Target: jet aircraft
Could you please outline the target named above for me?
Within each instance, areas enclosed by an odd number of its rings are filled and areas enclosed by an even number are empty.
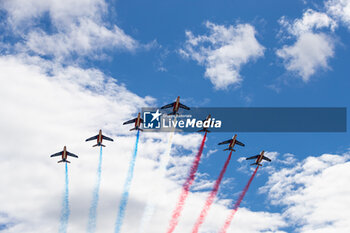
[[[95,136],[89,138],[85,140],[86,142],[89,141],[93,140],[97,140],[97,144],[93,145],[93,147],[100,146],[101,146],[105,147],[106,146],[102,144],[103,139],[110,141],[112,141],[114,140],[110,138],[106,136],[105,137],[102,133],[102,131],[100,128],[99,133],[99,134]]]
[[[137,118],[135,118],[131,120],[124,122],[123,125],[134,123],[135,123],[135,127],[131,129],[130,130],[130,131],[134,130],[138,130],[142,131],[144,130],[140,128],[141,123],[143,123],[144,122],[142,118],[141,119],[141,115],[139,112]]]
[[[178,96],[175,102],[168,104],[160,108],[161,109],[165,109],[173,107],[173,108],[172,112],[167,115],[178,115],[178,112],[179,108],[184,108],[182,109],[190,110],[190,108],[186,106],[181,103],[180,102],[180,96]]]
[[[236,151],[233,149],[236,144],[243,147],[245,146],[244,144],[236,139],[237,138],[237,134],[235,134],[232,139],[230,139],[226,141],[224,141],[218,144],[219,145],[225,144],[229,144],[228,148],[224,149],[225,152],[227,150]]]
[[[203,128],[197,131],[198,132],[210,132],[208,129],[208,127],[203,127]],[[211,118],[211,114],[209,114],[203,122],[209,121]]]
[[[71,162],[67,160],[67,156],[69,156],[73,157],[78,158],[78,156],[72,153],[67,151],[66,148],[66,146],[64,146],[63,151],[59,152],[56,153],[50,156],[51,157],[62,156],[62,160],[58,161],[58,163],[64,162],[69,163]]]
[[[271,162],[271,159],[267,158],[269,157],[264,156],[264,150],[258,155],[246,158],[246,160],[256,159],[256,162],[251,164],[252,165],[262,166],[262,163],[261,165],[262,160],[267,160],[265,161]]]

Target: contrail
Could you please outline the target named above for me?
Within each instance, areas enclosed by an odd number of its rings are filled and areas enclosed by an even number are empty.
[[[69,202],[69,191],[68,187],[69,183],[68,176],[68,167],[66,162],[65,165],[65,188],[62,201],[62,206],[60,220],[59,233],[66,233],[67,231],[68,222],[70,213]]]
[[[97,180],[93,191],[93,195],[90,208],[89,211],[89,217],[87,231],[89,233],[94,233],[96,230],[96,223],[97,213],[97,209],[99,198],[99,193],[101,180],[101,176],[102,156],[102,146],[100,146],[100,153],[98,166],[97,171]]]
[[[133,155],[129,164],[129,169],[127,175],[127,177],[125,181],[122,196],[120,202],[118,214],[117,219],[115,225],[115,233],[119,233],[121,229],[123,222],[125,214],[127,204],[129,195],[129,191],[131,184],[131,183],[133,176],[136,159],[138,146],[139,138],[139,132],[138,130],[136,137],[135,147],[134,150]]]
[[[230,224],[233,219],[233,218],[239,207],[245,195],[248,190],[251,183],[255,175],[256,174],[259,167],[260,166],[257,166],[254,172],[250,178],[244,189],[240,195],[233,208],[231,213],[227,219],[223,227],[220,232],[221,233],[226,233],[227,229],[229,228]]]
[[[222,169],[218,178],[215,183],[213,188],[209,196],[206,201],[205,205],[202,210],[199,217],[196,222],[192,231],[192,233],[197,233],[199,229],[199,228],[203,223],[214,200],[218,191],[220,184],[225,173],[228,165],[230,161],[232,153],[232,151],[231,151]]]
[[[154,200],[158,198],[155,196],[158,192],[156,191],[159,189],[158,185],[160,184],[156,183],[155,183],[149,193],[147,203],[143,214],[138,232],[139,233],[144,233],[154,213],[155,207],[155,205]],[[164,178],[166,174],[166,168],[169,162],[171,157],[170,155],[173,142],[174,135],[174,131],[173,130],[170,134],[167,147],[165,154],[160,157],[160,162],[157,171],[158,176]]]
[[[201,157],[203,150],[207,134],[207,132],[204,133],[203,139],[199,148],[199,150],[192,164],[189,175],[184,184],[182,190],[181,194],[172,216],[167,233],[172,233],[175,229],[179,221],[179,218],[183,209],[186,200],[191,186],[192,185],[195,178],[195,175],[197,171]]]

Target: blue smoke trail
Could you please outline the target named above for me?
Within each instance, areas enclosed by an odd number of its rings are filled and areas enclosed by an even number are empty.
[[[69,202],[69,194],[68,183],[69,185],[68,178],[68,167],[66,162],[65,164],[65,190],[63,195],[62,206],[61,212],[60,221],[59,233],[66,233],[67,231],[68,221],[70,213]]]
[[[120,202],[118,214],[117,219],[115,225],[115,233],[119,233],[121,229],[123,222],[125,214],[125,212],[128,200],[130,185],[131,187],[131,180],[132,182],[134,168],[137,154],[138,143],[139,139],[139,132],[138,130],[136,137],[136,141],[133,155],[129,164],[129,168],[128,172],[127,177],[124,184],[123,193]]]
[[[91,204],[89,211],[89,218],[87,230],[88,233],[94,233],[96,230],[96,225],[97,209],[99,198],[99,192],[101,179],[101,175],[102,157],[102,146],[100,146],[100,154],[97,172],[97,181],[95,185],[95,187],[93,191],[93,196]]]

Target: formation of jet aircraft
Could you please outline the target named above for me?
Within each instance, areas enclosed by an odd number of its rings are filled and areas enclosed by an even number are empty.
[[[178,96],[175,102],[169,104],[160,108],[162,109],[173,108],[171,113],[167,115],[178,115],[179,108],[184,108],[182,109],[190,110],[190,108],[180,103],[180,97]],[[237,133],[231,139],[221,142],[218,145],[228,144],[228,148],[224,149],[224,151],[230,150],[231,151],[236,151],[233,146],[238,145],[244,147],[245,144],[237,140]],[[106,147],[102,144],[103,140],[114,141],[113,139],[102,134],[102,130],[99,130],[98,134],[85,140],[86,141],[97,140],[97,143],[93,147],[99,146]],[[71,162],[67,160],[67,156],[78,158],[78,156],[68,151],[64,145],[63,151],[58,152],[50,156],[51,157],[61,156],[61,160],[57,162],[59,163],[64,162],[69,163]],[[124,122],[123,125],[134,123],[134,128],[130,129],[130,131],[134,130],[138,130],[143,131],[141,124],[145,122],[141,117],[141,113],[138,113],[137,117],[128,121]],[[264,155],[264,150],[260,154],[250,157],[246,158],[246,160],[250,160],[255,159],[255,163],[250,164],[253,165],[262,166],[261,161],[265,160],[269,162],[272,160],[265,156]],[[204,127],[196,132],[209,132],[208,127]],[[204,121],[207,121],[211,119],[211,114],[209,114]]]
[[[65,145],[62,152],[58,152],[50,156],[51,157],[62,156],[62,158],[59,162],[58,160],[58,163],[64,162],[69,163],[71,162],[67,160],[68,155],[69,156],[73,157],[78,158],[78,156],[68,151],[67,150]],[[92,145],[94,146],[92,147],[101,146],[105,147],[106,146],[102,144],[103,139],[111,141],[113,141],[113,139],[103,135],[102,132],[102,130],[99,130],[99,134],[95,136],[91,137],[87,139],[86,140],[86,141],[97,140],[97,144],[96,145]]]

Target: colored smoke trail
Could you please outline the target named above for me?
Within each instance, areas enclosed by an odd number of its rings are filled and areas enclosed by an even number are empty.
[[[172,216],[167,233],[172,233],[175,229],[179,221],[179,218],[183,209],[186,200],[191,186],[195,178],[195,175],[197,171],[201,157],[203,150],[207,134],[207,132],[205,132],[205,133],[198,152],[195,158],[191,167],[189,175],[184,184],[182,190],[181,194]]]
[[[93,191],[93,195],[90,208],[89,211],[89,217],[87,231],[88,233],[92,233],[96,231],[96,225],[97,209],[99,198],[99,193],[101,180],[101,176],[102,158],[102,146],[100,146],[100,150],[99,161],[97,171],[97,180]]]
[[[214,200],[218,191],[219,187],[227,168],[230,161],[232,155],[232,151],[230,151],[230,153],[222,169],[218,178],[215,183],[213,188],[209,196],[206,201],[205,205],[202,210],[199,217],[196,222],[192,231],[192,233],[197,233],[199,229],[199,228],[203,223]]]
[[[155,209],[155,205],[154,200],[158,199],[156,195],[158,194],[159,187],[160,183],[155,183],[153,187],[150,190],[148,197],[147,202],[141,221],[139,228],[138,233],[144,233],[154,213]],[[171,157],[170,155],[173,142],[174,135],[174,131],[170,133],[170,134],[165,154],[160,157],[160,162],[158,167],[157,172],[158,177],[160,177],[164,178],[166,175],[166,168],[169,162]]]
[[[239,207],[245,195],[248,190],[251,183],[255,175],[256,174],[259,167],[260,166],[257,166],[254,172],[250,178],[244,189],[240,195],[233,208],[231,213],[227,219],[223,227],[220,232],[221,233],[226,233],[227,229],[229,228],[230,224],[233,219],[233,218]]]
[[[146,206],[142,217],[140,226],[138,232],[140,233],[144,233],[153,215],[155,208],[154,203],[152,201],[148,201],[147,205]]]
[[[68,222],[70,213],[69,202],[69,191],[68,187],[69,183],[68,178],[68,166],[66,162],[65,164],[65,188],[62,201],[62,206],[60,220],[59,232],[62,233],[66,233],[67,231]]]
[[[135,146],[134,150],[133,155],[130,161],[126,180],[125,181],[122,196],[120,201],[118,214],[117,219],[115,225],[115,233],[119,233],[121,229],[123,222],[125,214],[127,204],[129,195],[129,191],[134,172],[134,170],[136,159],[138,146],[139,138],[139,129],[137,132]]]

